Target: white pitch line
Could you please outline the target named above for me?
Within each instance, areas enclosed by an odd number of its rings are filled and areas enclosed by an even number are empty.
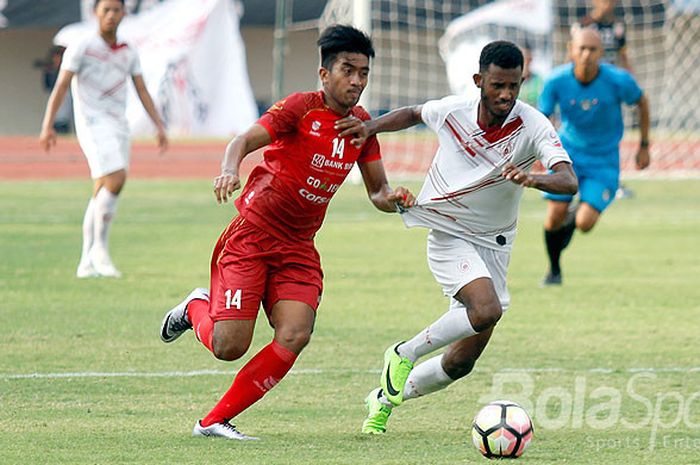
[[[53,373],[22,373],[14,374],[10,373],[0,374],[0,380],[43,379],[84,378],[179,378],[204,376],[235,375],[238,370],[196,370],[192,371],[133,372],[75,372]],[[633,374],[640,373],[700,373],[700,367],[647,367],[618,369],[608,368],[568,369],[563,368],[552,367],[548,368],[506,368],[498,370],[477,370],[477,372],[496,373],[533,373],[537,374],[564,373],[613,374],[617,372]],[[297,375],[359,374],[378,374],[382,371],[378,369],[299,369],[291,370],[290,374]]]
[[[48,379],[71,378],[151,378],[163,377],[167,378],[190,377],[218,375],[235,375],[239,370],[197,370],[193,371],[175,371],[153,372],[81,372],[47,373],[7,374],[0,374],[0,380],[21,379]],[[299,369],[295,370],[291,370],[290,374],[300,375],[335,374],[379,374],[382,370],[322,369]]]

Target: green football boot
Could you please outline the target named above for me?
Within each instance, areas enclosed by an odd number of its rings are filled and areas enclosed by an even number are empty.
[[[405,357],[401,357],[396,350],[401,343],[400,342],[393,345],[386,350],[384,357],[384,364],[380,382],[384,395],[393,405],[397,406],[401,404],[403,400],[404,385],[414,365],[412,361]]]
[[[392,410],[393,409],[379,401],[379,394],[382,388],[376,388],[369,393],[365,400],[365,404],[368,410],[368,414],[362,425],[362,433],[367,434],[383,434],[386,430],[386,425]]]

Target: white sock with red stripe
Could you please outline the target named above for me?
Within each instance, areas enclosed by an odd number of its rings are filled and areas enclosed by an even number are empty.
[[[406,400],[426,395],[445,388],[455,381],[447,375],[441,365],[443,354],[440,354],[418,365],[411,371],[404,387],[403,399]]]
[[[470,322],[465,308],[460,306],[451,309],[445,313],[440,318],[420,332],[410,340],[400,345],[397,350],[400,356],[408,358],[414,362],[423,356],[436,350],[446,346],[455,341],[477,334]]]

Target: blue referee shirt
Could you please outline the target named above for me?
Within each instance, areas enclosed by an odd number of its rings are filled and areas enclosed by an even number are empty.
[[[573,62],[556,68],[545,84],[539,99],[539,108],[545,115],[550,116],[558,105],[560,109],[561,125],[559,132],[563,145],[571,157],[574,165],[619,167],[619,144],[622,138],[624,129],[621,104],[625,103],[629,105],[637,103],[642,95],[642,91],[632,75],[627,71],[608,64],[601,63],[598,76],[591,82],[584,85],[574,77]]]

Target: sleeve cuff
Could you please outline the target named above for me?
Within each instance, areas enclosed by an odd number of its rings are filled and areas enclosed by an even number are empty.
[[[548,164],[547,167],[548,170],[552,169],[555,165],[561,162],[565,162],[571,164],[573,163],[569,157],[561,156],[556,156],[551,159],[550,159]]]
[[[257,123],[261,126],[267,131],[273,141],[274,140],[276,139],[276,133],[269,121],[264,116],[259,119],[258,119]]]

